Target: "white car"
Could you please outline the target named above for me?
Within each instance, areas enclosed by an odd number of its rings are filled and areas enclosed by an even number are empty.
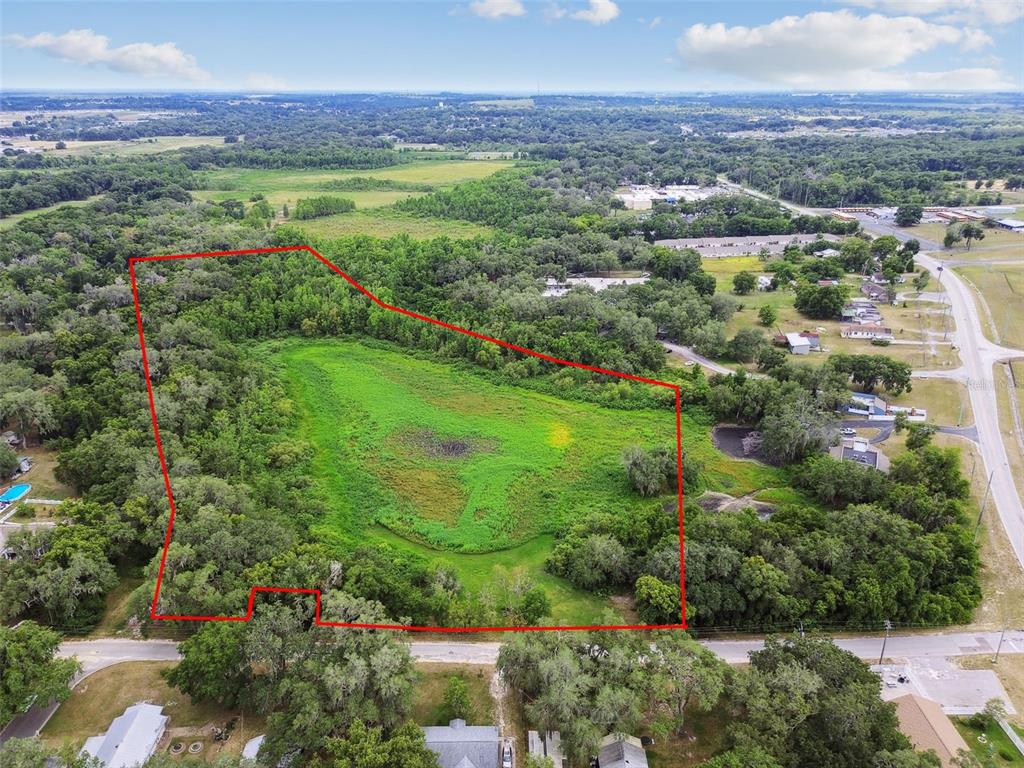
[[[854,436],[857,434],[855,429],[851,428],[841,428],[839,431],[841,436]]]
[[[506,743],[503,747],[502,756],[502,768],[513,768],[512,748],[510,744]]]

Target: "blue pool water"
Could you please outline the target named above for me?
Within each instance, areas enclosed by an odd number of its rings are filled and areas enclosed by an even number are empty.
[[[1,495],[0,496],[0,502],[13,502],[18,500],[27,494],[31,488],[31,484],[19,484],[13,486]]]

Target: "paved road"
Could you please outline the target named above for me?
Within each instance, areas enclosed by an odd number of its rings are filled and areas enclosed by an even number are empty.
[[[663,341],[661,343],[664,348],[674,354],[688,361],[696,363],[714,372],[729,375],[734,375],[735,371],[723,365],[713,361],[697,353],[689,347],[679,345],[671,342]]]

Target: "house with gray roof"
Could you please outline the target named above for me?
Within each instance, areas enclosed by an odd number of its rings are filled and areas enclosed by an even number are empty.
[[[427,747],[436,753],[441,768],[498,768],[500,761],[501,741],[497,726],[469,726],[461,719],[451,720],[448,726],[435,726],[423,727]]]
[[[169,718],[162,714],[162,707],[149,704],[137,704],[127,708],[123,714],[114,719],[105,734],[87,738],[80,754],[95,757],[107,768],[130,768],[141,765],[150,758],[164,733]]]
[[[630,735],[619,733],[612,733],[602,739],[598,756],[598,768],[649,768],[645,750],[640,740]]]

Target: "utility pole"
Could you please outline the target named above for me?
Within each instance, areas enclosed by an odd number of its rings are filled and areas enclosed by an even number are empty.
[[[979,513],[974,536],[974,542],[977,543],[978,534],[987,502],[992,481],[994,474],[994,470],[990,473],[990,477],[987,486],[985,495]]]
[[[997,663],[1005,635],[1006,631],[1005,625],[1002,631],[1001,630],[1000,640],[997,646],[997,649],[991,663],[995,664]]]
[[[879,658],[879,666],[883,663],[885,652],[886,644],[889,637],[890,630],[892,629],[892,623],[890,620],[886,619],[884,623],[885,629],[885,634],[883,641],[881,652]]]

